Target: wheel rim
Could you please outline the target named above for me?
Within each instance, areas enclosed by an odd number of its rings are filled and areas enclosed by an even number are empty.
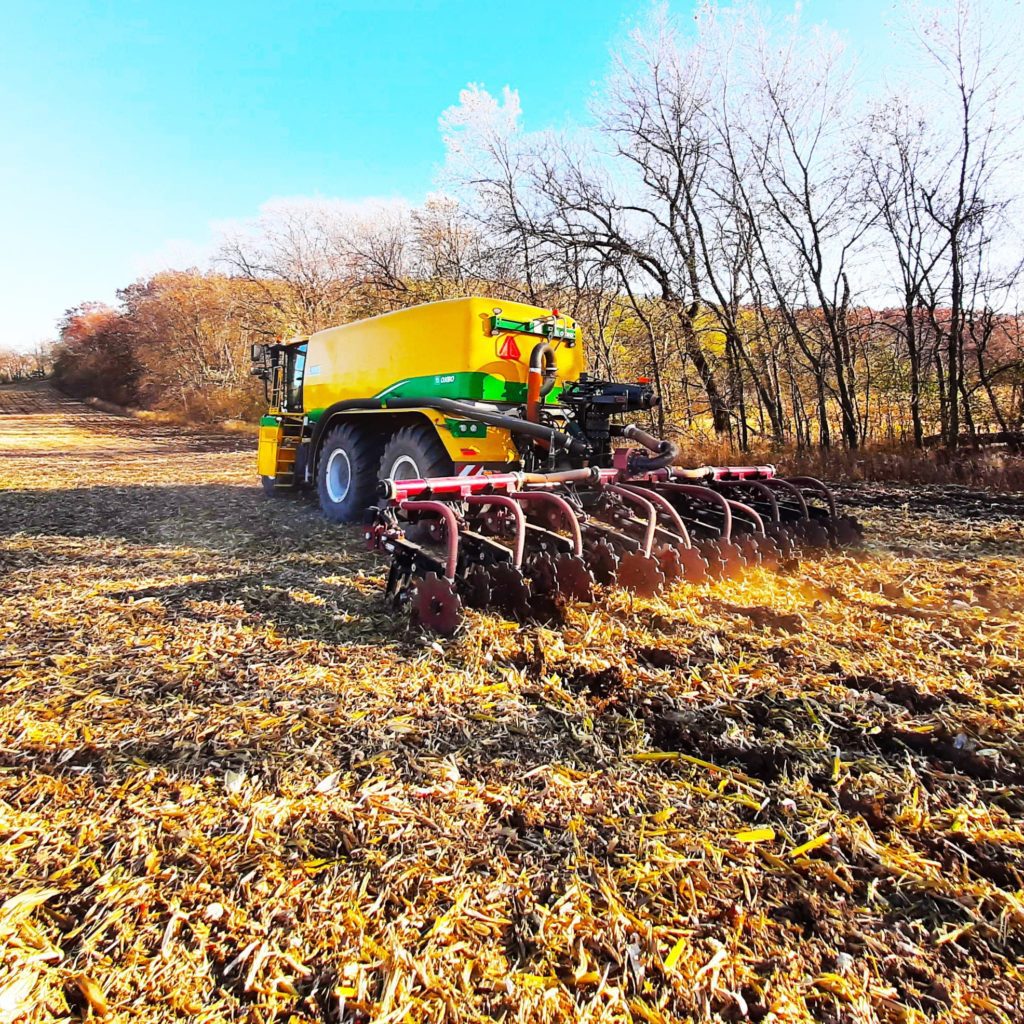
[[[391,480],[413,480],[420,479],[420,472],[416,463],[412,457],[407,455],[400,455],[393,463],[388,475]]]
[[[340,448],[333,451],[329,456],[326,471],[326,487],[330,500],[335,503],[340,503],[344,501],[351,487],[352,475],[351,463],[347,452]]]

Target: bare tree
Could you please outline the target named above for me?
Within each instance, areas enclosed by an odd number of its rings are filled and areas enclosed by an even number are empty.
[[[947,409],[944,440],[952,448],[959,443],[962,417],[971,426],[965,374],[965,346],[969,308],[969,268],[979,254],[992,246],[997,226],[1013,200],[999,189],[1005,162],[1018,155],[1020,116],[1015,112],[1009,122],[1003,114],[1003,104],[1015,84],[1011,76],[1017,62],[1013,36],[991,31],[1000,21],[989,22],[988,10],[970,0],[956,0],[949,8],[939,11],[918,8],[916,39],[935,71],[952,117],[945,126],[947,135],[929,181],[917,183],[920,204],[944,242],[942,273],[948,272],[948,285],[940,290],[939,281],[930,281],[931,309],[937,311],[943,291],[948,302],[948,316],[932,318],[934,328],[945,341],[945,359],[936,363],[944,372]]]
[[[854,295],[850,279],[851,261],[877,214],[861,199],[861,170],[849,145],[851,93],[836,39],[817,32],[794,32],[781,48],[775,38],[758,37],[749,59],[755,72],[751,91],[740,96],[745,121],[737,131],[735,107],[729,117],[730,150],[746,156],[742,164],[736,161],[738,193],[743,197],[756,237],[760,263],[778,303],[785,308],[794,336],[810,358],[819,380],[819,405],[825,386],[838,406],[843,442],[852,449],[860,445],[862,430],[857,387],[857,338],[850,316]],[[821,337],[820,355],[812,357],[806,335]],[[799,306],[816,312],[815,316],[798,316]],[[780,286],[787,271],[794,290]]]
[[[218,263],[253,284],[261,305],[275,310],[283,333],[309,333],[343,321],[359,281],[352,276],[349,255],[337,245],[340,211],[330,204],[304,202],[279,204],[267,210],[259,220],[226,238],[221,247]]]
[[[907,355],[909,403],[914,443],[919,447],[923,444],[922,388],[926,367],[927,330],[921,316],[927,285],[935,280],[948,246],[948,238],[937,231],[933,220],[928,217],[921,201],[933,157],[929,127],[923,115],[913,110],[904,98],[894,98],[876,108],[867,118],[861,153],[868,174],[869,199],[879,211],[879,226],[887,241],[882,250],[886,260],[895,258],[895,282],[901,305],[902,322],[898,329]]]

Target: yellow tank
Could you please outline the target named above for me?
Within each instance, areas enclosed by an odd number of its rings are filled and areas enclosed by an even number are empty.
[[[429,303],[324,330],[308,337],[303,396],[304,411],[313,419],[337,401],[378,397],[433,397],[520,404],[525,401],[530,352],[536,343],[547,341],[555,351],[556,381],[547,401],[556,401],[564,380],[576,380],[585,369],[583,351],[574,320],[552,310],[504,300],[475,297]]]

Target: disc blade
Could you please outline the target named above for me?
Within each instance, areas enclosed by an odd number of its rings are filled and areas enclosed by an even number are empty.
[[[467,569],[462,580],[462,589],[466,605],[475,609],[485,609],[491,605],[491,596],[490,577],[485,567],[479,564],[474,564]]]
[[[684,578],[689,582],[701,582],[708,578],[709,574],[708,564],[705,558],[696,547],[679,547],[679,556],[683,571]]]
[[[556,588],[559,594],[574,601],[591,601],[593,597],[593,591],[594,579],[582,558],[574,555],[560,554],[554,559],[555,577]]]
[[[509,617],[521,621],[529,618],[531,590],[522,572],[509,563],[498,563],[489,567],[491,592],[493,604]]]
[[[792,553],[793,547],[793,538],[790,529],[786,526],[780,523],[771,523],[766,525],[766,532],[775,542],[781,557],[787,557]]]
[[[551,555],[546,552],[538,552],[529,557],[524,566],[524,573],[529,578],[531,591],[536,595],[546,595],[554,593],[557,588],[555,561]]]
[[[640,550],[626,554],[620,561],[617,578],[618,585],[641,596],[648,597],[656,595],[665,585],[665,577],[654,557],[645,555]]]
[[[725,573],[725,564],[719,544],[717,540],[704,540],[697,543],[697,549],[702,556],[707,566],[707,578],[714,580],[721,580]]]
[[[439,578],[436,573],[430,573],[413,583],[414,591],[411,608],[412,623],[444,636],[450,636],[454,634],[462,620],[462,603],[452,583],[446,579]]]
[[[757,566],[760,562],[760,552],[757,538],[752,534],[749,533],[740,535],[736,538],[735,545],[742,555],[748,566]]]
[[[684,569],[679,550],[675,545],[663,544],[654,551],[654,555],[665,578],[666,582],[670,584],[684,575]]]
[[[835,532],[838,546],[852,546],[858,544],[863,538],[863,529],[858,521],[852,516],[843,515],[836,518],[835,523]]]
[[[585,553],[585,561],[594,578],[598,583],[607,584],[614,582],[620,560],[609,543],[604,540],[599,540],[590,546]]]
[[[765,535],[757,537],[756,540],[759,552],[760,564],[767,569],[776,569],[780,563],[783,557],[782,551],[776,539],[772,536]]]
[[[824,523],[818,520],[812,520],[807,523],[804,532],[804,536],[803,540],[804,546],[814,549],[823,549],[829,547],[829,532]]]
[[[722,560],[724,564],[723,577],[731,579],[741,575],[747,566],[747,562],[740,548],[731,541],[719,540],[718,545]]]

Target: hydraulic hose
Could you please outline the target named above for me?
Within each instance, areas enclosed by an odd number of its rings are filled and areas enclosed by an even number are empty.
[[[530,356],[527,388],[526,419],[537,424],[540,420],[540,409],[543,399],[553,389],[557,370],[554,352],[548,342],[540,342],[533,347]]]
[[[389,409],[407,409],[430,408],[529,436],[546,443],[556,450],[563,450],[581,457],[588,457],[591,453],[590,445],[583,440],[542,424],[482,409],[470,404],[450,399],[432,398],[404,398],[384,399],[383,407]]]
[[[628,424],[621,428],[621,436],[635,441],[655,454],[653,458],[637,454],[632,455],[629,462],[630,471],[640,473],[651,472],[671,466],[680,455],[679,446],[666,439],[658,439],[634,424]]]

